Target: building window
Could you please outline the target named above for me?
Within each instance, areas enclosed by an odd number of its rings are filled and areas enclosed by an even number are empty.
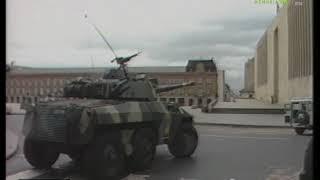
[[[44,91],[43,93],[43,88],[40,88],[40,95],[43,95]]]
[[[185,99],[183,98],[178,98],[178,101],[179,105],[183,106],[185,102]]]
[[[14,97],[11,97],[11,103],[15,102],[14,101]]]
[[[193,99],[189,99],[189,106],[192,106],[193,104]]]
[[[201,106],[202,104],[202,98],[198,98],[198,105]]]
[[[22,86],[21,85],[20,81],[15,79],[14,82],[13,86],[14,85],[16,87]]]
[[[20,97],[15,98],[17,99],[17,103],[20,103]]]
[[[8,96],[6,96],[6,103],[8,103]]]

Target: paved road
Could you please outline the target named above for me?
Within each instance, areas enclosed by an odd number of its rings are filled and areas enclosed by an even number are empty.
[[[152,169],[129,176],[125,179],[132,180],[146,179],[155,180],[165,179],[172,180],[205,180],[209,179],[224,180],[229,180],[233,179],[238,180],[281,179],[285,179],[290,176],[296,176],[302,165],[304,152],[310,136],[297,136],[291,129],[261,128],[238,128],[226,127],[204,126],[197,126],[200,135],[199,146],[195,154],[190,159],[176,159],[172,157],[165,146],[158,146],[157,153]],[[59,160],[54,166],[54,170],[44,171],[29,170],[32,168],[25,160],[21,151],[23,145],[21,140],[20,145],[20,149],[14,157],[6,161],[6,172],[8,180],[14,179],[13,177],[27,178],[37,175],[44,178],[52,177],[69,177],[72,179],[79,180],[84,178],[79,176],[77,171],[67,167],[70,160],[67,156],[60,156]]]

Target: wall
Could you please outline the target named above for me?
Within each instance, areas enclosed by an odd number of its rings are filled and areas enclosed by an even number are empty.
[[[274,45],[275,41],[275,32],[278,31],[278,75],[278,86],[279,91],[278,95],[278,99],[277,99],[280,103],[288,99],[287,95],[288,85],[288,69],[286,65],[288,64],[288,40],[287,11],[287,7],[282,7],[278,15],[274,18],[272,22],[269,26],[266,31],[266,39],[265,39],[267,46],[267,70],[266,75],[267,73],[267,80],[265,84],[259,85],[259,83],[255,83],[255,95],[256,99],[269,103],[273,103],[275,100],[275,69],[276,71],[275,64],[275,49]],[[259,57],[256,52],[255,59],[256,59],[255,68],[255,82],[259,76]],[[263,41],[259,43],[264,43]]]
[[[308,11],[312,6],[308,0],[301,0],[303,6],[296,6],[291,0],[288,6],[283,6],[266,31],[267,57],[267,82],[261,85],[258,84],[258,77],[262,72],[258,70],[259,58],[258,47],[255,54],[256,61],[255,66],[255,93],[256,99],[269,103],[276,103],[283,104],[288,102],[293,97],[312,97],[312,72],[309,71],[312,70],[312,34],[311,17],[312,11]],[[278,65],[276,62],[277,57],[275,41],[276,31],[278,29]],[[261,38],[257,46],[262,43],[263,38]],[[295,11],[299,11],[299,15],[298,17]],[[291,76],[295,73],[295,77]],[[311,27],[306,28],[307,25]],[[311,13],[308,15],[305,13]]]

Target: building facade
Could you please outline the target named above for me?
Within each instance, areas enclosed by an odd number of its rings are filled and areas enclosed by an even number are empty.
[[[306,0],[301,0],[297,1],[293,0],[289,0],[288,4],[283,6],[279,11],[277,15],[258,42],[256,49],[254,70],[255,68],[255,80],[254,87],[256,99],[270,103],[287,103],[291,98],[298,97],[312,97],[313,82],[312,81],[313,76],[312,69],[313,49],[312,45],[313,41],[312,28],[312,1]]]
[[[172,101],[179,103],[181,105],[205,105],[218,98],[219,91],[218,89],[219,83],[223,83],[220,87],[223,87],[224,82],[218,82],[218,70],[213,60],[189,60],[187,67],[180,66],[178,67],[128,67],[129,73],[147,73],[149,77],[157,78],[160,85],[161,84],[174,84],[193,81],[197,84],[196,85],[161,93],[158,100],[169,102]],[[95,78],[102,77],[106,70],[105,68],[25,68],[16,68],[7,76],[8,80],[6,83],[6,101],[12,103],[33,102],[37,102],[40,97],[45,97],[50,94],[57,95],[63,93],[63,87],[65,84],[78,77],[91,77]],[[219,70],[220,74],[223,71]]]
[[[254,93],[254,76],[255,78],[254,71],[254,57],[249,59],[248,59],[246,63],[245,62],[244,71],[244,89],[243,89],[240,91],[241,95],[246,95],[248,97],[253,97]]]

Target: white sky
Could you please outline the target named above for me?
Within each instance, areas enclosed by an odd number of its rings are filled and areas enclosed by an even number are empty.
[[[272,20],[276,11],[276,5],[269,5],[255,4],[253,0],[129,0],[11,0],[7,0],[7,61],[15,61],[17,65],[39,67],[91,67],[91,57],[95,67],[114,66],[109,62],[114,56],[84,17],[86,11],[91,22],[95,23],[105,35],[119,56],[127,56],[140,50],[144,53],[131,61],[130,66],[185,66],[188,59],[203,58],[215,58],[219,68],[226,70],[226,79],[232,88],[239,89],[243,87],[244,63],[247,59],[253,56],[256,43]]]

